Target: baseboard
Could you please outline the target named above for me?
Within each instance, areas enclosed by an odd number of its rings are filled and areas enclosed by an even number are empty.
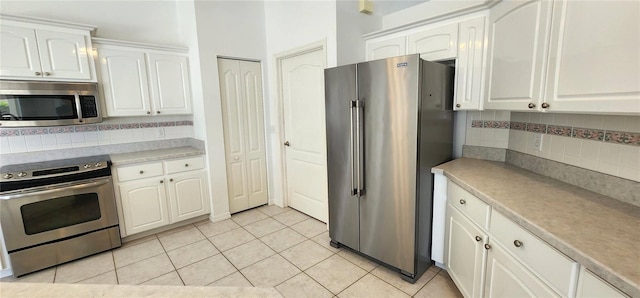
[[[227,219],[229,219],[231,216],[229,212],[225,212],[225,213],[214,215],[215,214],[210,214],[209,218],[212,222],[216,222],[221,221]]]

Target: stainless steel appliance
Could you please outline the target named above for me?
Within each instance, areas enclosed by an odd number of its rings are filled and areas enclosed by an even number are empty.
[[[325,80],[330,237],[332,246],[346,246],[399,270],[405,280],[415,282],[432,263],[430,253],[433,178],[430,171],[433,166],[450,160],[452,155],[453,127],[452,97],[453,91],[453,68],[440,64],[421,60],[417,54],[325,69]]]
[[[0,168],[0,223],[14,276],[18,276],[100,252],[121,246],[121,242],[115,198],[108,155],[75,159],[19,165],[8,165]]]
[[[0,127],[48,126],[82,124],[102,122],[97,83],[76,83],[44,82],[0,81]]]

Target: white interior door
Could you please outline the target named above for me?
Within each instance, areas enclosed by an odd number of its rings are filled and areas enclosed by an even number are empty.
[[[325,59],[323,49],[313,51],[282,59],[280,71],[283,105],[285,136],[285,163],[288,206],[305,213],[323,222],[327,222],[328,209],[327,200],[326,136],[325,125],[324,86],[324,77]]]
[[[260,63],[254,62],[219,58],[218,63],[225,142],[230,213],[234,213],[268,203],[265,138],[264,133],[264,115],[261,68]]]

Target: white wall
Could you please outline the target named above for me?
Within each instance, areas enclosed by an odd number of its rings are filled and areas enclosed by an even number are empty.
[[[337,30],[337,65],[345,65],[365,61],[365,43],[363,35],[374,31],[380,30],[382,25],[382,17],[375,14],[369,15],[358,12],[358,0],[342,0],[337,2],[336,6]]]
[[[266,1],[265,6],[265,18],[266,40],[268,63],[267,67],[268,71],[268,97],[265,109],[268,121],[266,126],[267,134],[269,168],[271,180],[269,184],[271,201],[280,206],[284,205],[284,197],[282,147],[284,133],[282,128],[281,105],[278,95],[277,64],[276,58],[303,46],[319,42],[326,42],[326,52],[327,56],[326,67],[337,66],[336,25],[336,1]]]
[[[108,1],[104,0],[80,1],[60,1],[2,0],[0,4],[2,14],[22,15],[93,25],[99,27],[96,33],[97,37],[166,45],[184,46],[179,28],[177,24],[176,2],[172,1]]]
[[[215,221],[229,217],[227,180],[222,115],[217,60],[217,56],[227,56],[265,61],[266,50],[264,25],[264,7],[262,1],[197,1],[180,1],[178,5],[182,10],[179,21],[185,32],[196,32],[188,37],[192,60],[192,72],[192,77],[196,78],[202,86],[200,96],[194,96],[194,122],[196,126],[196,137],[200,138],[205,140],[210,178],[212,202],[212,212],[211,219]]]

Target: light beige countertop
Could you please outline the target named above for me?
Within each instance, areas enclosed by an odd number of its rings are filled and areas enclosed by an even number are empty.
[[[167,286],[137,285],[105,285],[83,284],[66,284],[32,283],[4,282],[0,284],[0,295],[3,297],[173,297],[265,297],[282,297],[275,288],[233,287]]]
[[[204,150],[193,147],[177,147],[175,148],[162,149],[154,150],[140,151],[127,153],[113,154],[110,155],[111,161],[113,165],[123,165],[155,161],[162,160],[185,157],[201,155],[205,154]]]
[[[496,210],[522,226],[586,268],[633,297],[640,297],[640,207],[621,202],[505,163],[466,158],[462,158],[434,167],[434,172],[442,171],[446,177],[490,205]]]

